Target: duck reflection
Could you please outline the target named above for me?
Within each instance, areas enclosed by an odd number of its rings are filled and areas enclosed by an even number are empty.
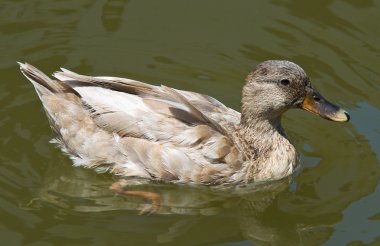
[[[69,165],[62,165],[57,168],[50,168],[46,181],[28,207],[39,208],[52,204],[58,210],[57,214],[74,213],[98,215],[102,213],[117,213],[116,217],[128,217],[128,227],[138,217],[156,225],[157,219],[162,226],[155,231],[155,240],[159,243],[169,243],[187,241],[189,236],[193,234],[199,244],[203,240],[207,242],[229,239],[233,241],[248,240],[256,245],[283,245],[284,241],[290,242],[294,245],[301,245],[310,235],[310,228],[300,225],[280,210],[276,202],[276,198],[279,194],[288,192],[291,180],[287,179],[269,183],[242,185],[238,187],[226,186],[221,186],[213,188],[201,186],[177,185],[171,185],[136,179],[127,179],[123,181],[125,189],[159,193],[163,202],[158,211],[152,216],[138,216],[138,212],[150,205],[148,201],[136,196],[125,196],[110,191],[108,187],[115,181],[108,175],[95,174],[90,170],[74,169]],[[136,223],[132,227],[135,234],[136,230],[146,233],[146,223]],[[206,233],[203,237],[199,236],[200,232]]]

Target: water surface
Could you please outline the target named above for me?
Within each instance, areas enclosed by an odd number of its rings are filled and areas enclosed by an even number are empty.
[[[192,1],[74,0],[62,1],[40,0],[20,0],[0,2],[0,132],[1,149],[0,154],[0,238],[9,245],[149,245],[161,244],[182,245],[380,245],[380,160],[380,114],[379,80],[380,54],[380,1],[336,1],[330,0],[314,2],[296,1]],[[165,202],[159,213],[151,216],[137,215],[145,201],[134,197],[122,197],[109,192],[107,187],[117,179],[108,175],[72,167],[69,159],[49,143],[52,134],[38,98],[29,82],[19,72],[16,61],[26,61],[50,74],[61,66],[83,74],[127,77],[156,84],[161,84],[211,95],[230,107],[239,110],[241,88],[248,71],[260,62],[269,59],[285,59],[294,61],[304,68],[323,95],[349,111],[352,119],[349,123],[339,124],[323,120],[300,110],[295,110],[286,114],[283,124],[301,155],[303,170],[291,180],[284,180],[261,187],[251,186],[236,190],[218,190],[202,187],[155,184],[141,184],[138,189],[159,192]]]

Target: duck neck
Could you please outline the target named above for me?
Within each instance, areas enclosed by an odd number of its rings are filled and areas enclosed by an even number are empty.
[[[256,159],[259,154],[267,151],[272,149],[274,144],[274,140],[283,139],[287,139],[285,132],[281,125],[281,116],[276,117],[272,118],[265,118],[258,116],[250,117],[247,119],[242,118],[242,119],[239,125],[239,136],[243,141],[244,148],[247,152],[245,153],[250,153],[249,159]]]
[[[241,170],[234,177],[235,180],[239,182],[246,182],[270,180],[276,180],[282,178],[291,174],[298,162],[297,154],[294,147],[287,138],[284,130],[281,126],[281,117],[271,118],[250,117],[248,120],[242,120],[239,125],[238,132],[240,143],[241,153],[244,153],[246,162],[245,160]]]

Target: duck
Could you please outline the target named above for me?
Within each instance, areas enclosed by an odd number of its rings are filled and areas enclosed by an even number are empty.
[[[347,122],[351,118],[346,111],[325,99],[311,83],[310,79],[302,68],[293,62],[282,60],[268,60],[257,65],[248,75],[242,90],[241,112],[232,109],[210,96],[199,93],[171,88],[163,85],[158,86],[126,78],[82,75],[63,68],[53,74],[54,80],[28,63],[19,63],[22,74],[32,83],[42,104],[55,136],[53,140],[72,161],[74,166],[94,169],[101,173],[107,172],[125,178],[137,178],[169,183],[212,185],[231,184],[241,184],[279,180],[291,175],[300,167],[297,151],[287,136],[281,124],[281,118],[286,111],[297,108],[302,109],[329,120],[339,122]]]

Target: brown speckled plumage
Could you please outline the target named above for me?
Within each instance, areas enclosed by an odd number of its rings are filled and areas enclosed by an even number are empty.
[[[93,77],[80,75],[64,69],[53,75],[59,80],[53,80],[29,64],[20,64],[21,71],[33,84],[42,102],[50,123],[57,136],[54,141],[69,155],[75,165],[95,169],[100,172],[110,172],[116,175],[144,178],[176,183],[194,183],[212,185],[227,183],[242,183],[280,179],[293,173],[298,164],[297,154],[293,145],[289,142],[281,125],[281,116],[288,109],[302,106],[308,94],[315,93],[305,72],[296,64],[286,61],[267,61],[258,65],[248,76],[243,90],[242,105],[242,114],[225,106],[214,98],[193,92],[178,90],[162,86],[155,86],[128,79],[109,77]],[[318,111],[321,116],[339,121],[345,121],[342,110],[334,108],[324,115]],[[308,111],[315,110],[309,105]]]

